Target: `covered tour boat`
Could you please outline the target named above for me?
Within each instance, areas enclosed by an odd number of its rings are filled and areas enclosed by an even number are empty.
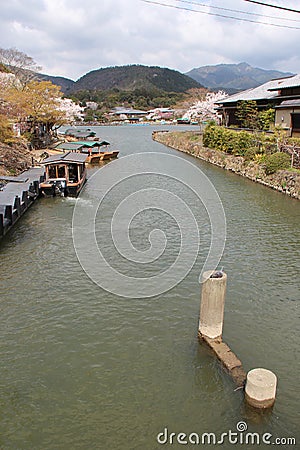
[[[86,180],[86,169],[85,164],[87,157],[85,154],[73,152],[62,153],[64,154],[53,155],[45,159],[42,163],[45,167],[45,180],[40,184],[40,188],[43,194],[47,196],[54,196],[59,195],[76,197],[83,187]]]
[[[119,151],[112,151],[106,150],[110,144],[106,141],[96,141],[90,142],[84,141],[80,141],[76,143],[82,145],[79,152],[87,154],[87,158],[86,162],[92,164],[96,164],[102,161],[118,157]],[[102,148],[107,148],[103,152]]]
[[[94,164],[96,164],[100,162],[100,161],[109,160],[113,158],[117,158],[119,151],[97,151],[96,152],[94,148],[86,150],[82,148],[82,152],[86,152],[88,154],[87,159],[87,163]]]
[[[109,160],[113,158],[117,158],[119,151],[111,151],[107,150],[110,143],[104,140],[102,141],[99,140],[95,141],[78,141],[66,142],[58,144],[55,148],[55,150],[64,151],[69,151],[78,152],[82,153],[86,155],[86,163],[95,164],[99,163],[100,161]]]

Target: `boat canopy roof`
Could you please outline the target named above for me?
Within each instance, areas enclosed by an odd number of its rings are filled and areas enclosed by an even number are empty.
[[[76,163],[80,164],[85,162],[87,157],[85,154],[73,152],[69,152],[59,155],[53,155],[45,159],[42,163],[43,165],[62,163]]]
[[[75,143],[84,147],[94,147],[106,145],[110,145],[110,143],[106,141],[76,141]]]
[[[62,143],[56,146],[55,149],[67,150],[74,151],[81,149],[83,147],[82,144],[80,144],[76,142],[65,142],[67,143]]]
[[[73,142],[67,142],[58,144],[55,148],[58,149],[66,150],[75,151],[82,149],[83,147],[90,148],[103,146],[108,145],[110,145],[110,143],[106,141],[75,141]]]
[[[90,129],[82,129],[70,128],[65,131],[65,135],[67,135],[76,137],[80,138],[79,137],[87,138],[85,137],[92,137],[96,136],[96,133]]]

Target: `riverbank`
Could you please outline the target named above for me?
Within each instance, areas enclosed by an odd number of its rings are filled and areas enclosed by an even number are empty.
[[[247,178],[255,182],[259,183],[283,193],[299,200],[300,198],[300,173],[287,170],[281,170],[268,176],[261,165],[253,161],[246,161],[243,157],[230,155],[220,151],[203,147],[202,142],[202,137],[200,133],[190,131],[176,132],[154,131],[152,135],[154,140],[176,150],[192,155],[198,158]]]
[[[14,176],[19,174],[33,165],[33,163],[36,163],[36,152],[29,150],[27,145],[24,141],[20,140],[12,145],[8,145],[0,142],[0,176]],[[38,152],[41,153],[41,151]]]

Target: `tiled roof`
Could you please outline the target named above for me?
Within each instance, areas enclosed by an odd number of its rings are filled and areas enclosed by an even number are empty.
[[[42,160],[42,164],[59,163],[69,162],[72,163],[72,162],[77,163],[82,163],[86,161],[87,156],[81,153],[70,152],[59,155],[53,155],[47,158],[43,161]]]
[[[295,87],[300,87],[300,74],[297,74],[297,75],[279,80],[278,87],[278,89],[288,88]],[[276,87],[273,87],[269,90],[273,90],[277,88]]]
[[[280,108],[293,107],[299,107],[300,105],[300,98],[298,99],[286,100],[280,103],[280,105],[276,106],[276,108]]]
[[[280,89],[279,84],[283,79],[275,79],[277,80],[272,80],[265,83],[255,88],[249,89],[230,96],[216,102],[218,104],[223,104],[234,103],[238,101],[247,100],[255,100],[270,99],[274,98],[278,96],[277,90],[276,89]],[[276,91],[271,91],[271,89],[275,89]]]
[[[124,115],[131,114],[145,114],[148,112],[146,111],[134,109],[128,109],[120,107],[116,107],[110,112],[116,115],[126,114]]]
[[[230,96],[216,102],[218,104],[225,104],[232,103],[243,100],[257,100],[270,99],[274,98],[278,96],[278,91],[284,88],[300,86],[300,74],[294,76],[281,78],[269,81],[255,88],[249,89]]]

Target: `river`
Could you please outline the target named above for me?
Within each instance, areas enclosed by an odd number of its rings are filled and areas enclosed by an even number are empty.
[[[242,361],[246,371],[256,367],[271,369],[278,377],[277,399],[270,413],[255,413],[244,406],[242,391],[234,391],[235,387],[216,359],[197,339],[200,296],[199,274],[205,258],[202,253],[209,248],[210,234],[207,215],[189,190],[175,188],[178,196],[185,198],[200,225],[202,244],[201,251],[188,275],[172,288],[153,296],[140,295],[136,298],[116,295],[115,290],[128,289],[113,277],[108,291],[98,286],[82,269],[73,246],[72,225],[75,200],[68,198],[41,199],[29,210],[15,227],[1,242],[1,320],[0,448],[4,450],[68,450],[74,449],[133,450],[161,448],[156,436],[167,428],[168,433],[215,433],[217,437],[229,430],[236,431],[237,422],[244,421],[251,432],[272,434],[272,438],[295,437],[299,440],[299,269],[300,261],[299,202],[284,195],[152,141],[151,132],[159,127],[129,125],[116,127],[94,127],[98,135],[112,143],[111,147],[120,151],[118,165],[126,155],[151,152],[182,158],[183,172],[189,163],[204,173],[216,189],[223,205],[227,226],[226,246],[220,262],[228,276],[223,338]],[[107,227],[102,228],[103,223],[113,216],[117,204],[130,192],[150,186],[167,189],[169,181],[149,173],[143,177],[127,179],[123,189],[114,190],[104,202],[97,219],[96,234],[104,253],[115,268],[142,278],[149,268],[135,269],[106,242]],[[162,228],[170,240],[165,256],[150,264],[150,273],[160,273],[178,253],[178,230],[170,218],[152,210],[138,218],[131,233],[134,244],[142,253],[152,228]],[[97,170],[93,167],[89,172],[89,180],[80,198],[81,206],[91,207],[97,188]],[[267,448],[266,445],[232,445],[238,448]],[[178,443],[164,447],[182,448]],[[223,445],[226,450],[232,446],[228,443]],[[278,448],[297,448],[291,445]]]

